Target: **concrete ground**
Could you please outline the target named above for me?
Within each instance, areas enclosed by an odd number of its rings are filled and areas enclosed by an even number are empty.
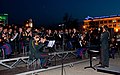
[[[112,75],[114,74],[110,74],[99,72],[96,71],[98,70],[94,70],[91,68],[84,69],[84,67],[89,66],[89,60],[82,62],[72,65],[74,66],[72,67],[68,66],[64,67],[64,71],[63,75]],[[34,73],[36,75],[36,74],[39,75],[62,75],[61,72],[61,66],[60,68],[52,69],[53,70],[48,70],[40,72]],[[15,71],[19,72],[17,71],[21,70],[24,70],[24,68],[15,68],[15,70],[12,69],[10,70],[1,71],[0,74],[1,75],[13,75],[17,73]],[[110,58],[110,65],[114,65],[120,67],[120,57],[116,56],[118,57],[115,57],[115,59]],[[99,60],[100,59],[94,59],[93,64],[94,65],[98,64]],[[1,66],[0,69],[3,69]],[[34,74],[30,74],[28,75],[32,75]],[[71,62],[73,60],[72,58]],[[14,72],[16,73],[11,73]],[[82,61],[81,59],[80,61]],[[21,75],[23,75],[22,73]]]
[[[68,66],[64,67],[64,71],[63,75],[112,75],[114,74],[110,74],[99,72],[96,71],[98,70],[94,70],[90,68],[84,69],[84,67],[89,66],[89,61],[85,62],[84,62],[77,64],[73,65],[73,67]],[[55,69],[42,72],[37,73],[37,75],[62,75],[61,72],[61,68],[57,68],[59,69]],[[118,58],[112,59],[111,57],[110,61],[110,65],[115,65],[119,67],[120,67],[120,58]],[[99,60],[97,59],[98,60],[94,60],[93,64],[95,65],[98,64]]]

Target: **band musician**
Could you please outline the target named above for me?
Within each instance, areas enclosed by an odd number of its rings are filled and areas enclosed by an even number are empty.
[[[30,60],[38,59],[36,60],[40,59],[40,63],[42,68],[47,68],[47,64],[46,66],[47,63],[48,55],[47,53],[43,51],[45,46],[47,45],[45,43],[46,39],[42,37],[40,37],[38,33],[34,33],[33,36],[34,37],[30,40],[29,45],[29,54]]]

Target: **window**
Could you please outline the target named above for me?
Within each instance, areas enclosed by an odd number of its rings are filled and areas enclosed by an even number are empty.
[[[84,25],[88,25],[90,23],[86,22],[85,21]]]
[[[99,25],[99,21],[95,21],[95,24],[98,25]]]
[[[109,25],[109,27],[112,27],[112,25]]]
[[[118,24],[118,27],[120,27],[120,24]]]
[[[113,23],[116,23],[116,20],[113,20]]]
[[[104,23],[107,23],[107,21],[104,21]]]
[[[116,20],[120,23],[120,19]]]
[[[109,23],[112,23],[112,20],[109,20]]]
[[[116,27],[116,24],[114,24],[113,27]]]
[[[100,21],[100,24],[103,24],[103,21]]]

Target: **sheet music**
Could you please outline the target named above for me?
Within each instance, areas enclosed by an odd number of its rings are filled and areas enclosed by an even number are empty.
[[[16,35],[10,40],[13,41],[18,35],[18,33],[14,34]]]
[[[55,45],[55,40],[52,40],[51,42],[50,40],[47,46],[48,47],[53,47],[54,43]]]

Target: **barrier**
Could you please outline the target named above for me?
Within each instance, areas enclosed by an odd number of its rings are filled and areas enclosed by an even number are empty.
[[[20,63],[21,61],[25,63],[27,63],[27,61],[25,59],[28,59],[29,57],[27,56],[27,57],[18,57],[18,58],[4,59],[4,60],[0,60],[0,65],[1,65],[7,68],[11,69],[16,66],[18,63]],[[13,64],[9,65],[4,62],[14,62]],[[15,62],[14,61],[15,61]]]
[[[30,57],[28,56],[24,57],[19,57],[15,58],[7,59],[0,60],[0,65],[1,65],[7,68],[11,69],[17,66],[20,62],[24,62],[26,64],[30,63],[26,60]],[[60,58],[62,57],[61,54],[64,54],[64,57],[62,58],[66,58],[69,54],[72,54],[76,56],[75,53],[77,51],[65,51],[63,52],[59,52],[49,53],[49,56],[51,56],[51,58],[49,58],[50,61],[57,56]],[[6,62],[14,62],[14,63],[10,65],[6,64]]]

